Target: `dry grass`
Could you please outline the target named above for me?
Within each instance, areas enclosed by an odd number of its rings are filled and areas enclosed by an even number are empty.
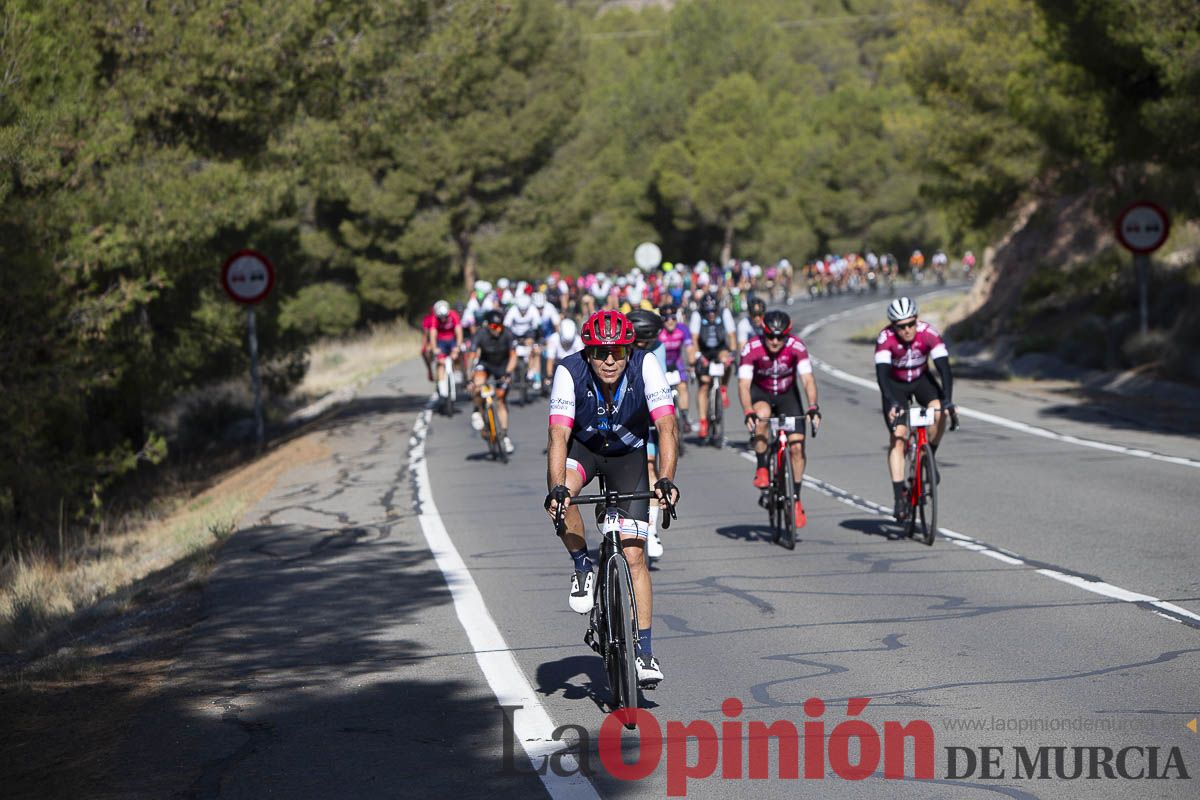
[[[346,339],[321,341],[311,348],[309,372],[296,391],[302,396],[316,398],[349,385],[361,385],[390,367],[418,355],[420,350],[421,332],[401,321],[384,326],[377,326],[369,332]]]
[[[200,582],[215,558],[216,544],[235,531],[240,517],[266,494],[281,475],[295,465],[320,458],[328,452],[314,434],[286,443],[256,461],[233,470],[198,495],[185,489],[151,507],[125,515],[116,532],[95,538],[91,544],[77,549],[62,563],[49,556],[27,555],[0,571],[0,650],[24,650],[34,647],[65,627],[85,609],[104,614],[124,612],[137,601],[131,588],[146,576],[173,565],[187,563],[194,582]],[[325,340],[312,347],[309,373],[296,391],[298,398],[315,398],[346,386],[361,385],[388,368],[420,353],[420,332],[402,322],[379,327],[344,340]]]
[[[77,552],[63,564],[46,557],[25,558],[10,566],[5,584],[0,590],[0,647],[11,650],[33,646],[46,636],[61,629],[84,608],[101,613],[120,613],[136,600],[130,588],[146,576],[189,558],[193,559],[194,580],[199,580],[211,564],[216,545],[235,531],[240,517],[269,491],[279,477],[292,467],[324,456],[328,452],[316,433],[283,444],[258,460],[227,473],[208,489],[193,497],[176,499],[159,518],[129,525],[125,532],[111,535]]]

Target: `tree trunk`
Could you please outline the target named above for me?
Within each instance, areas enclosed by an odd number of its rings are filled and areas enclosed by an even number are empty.
[[[734,228],[732,220],[726,222],[724,233],[724,240],[720,256],[719,267],[724,268],[732,256]]]
[[[462,263],[464,292],[468,295],[472,292],[476,278],[476,254],[473,247],[473,238],[470,233],[463,232],[458,238]]]

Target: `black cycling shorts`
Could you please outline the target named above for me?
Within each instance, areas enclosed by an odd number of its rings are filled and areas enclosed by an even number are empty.
[[[933,377],[931,371],[926,370],[920,377],[911,382],[905,383],[888,377],[889,387],[894,398],[903,405],[914,399],[923,407],[927,406],[933,400],[944,400],[942,391],[940,386]],[[885,425],[891,428],[887,418],[890,404],[887,398],[883,397],[881,401]]]
[[[477,362],[474,368],[474,372],[485,372],[488,377],[499,383],[503,383],[506,372],[507,358],[505,363],[500,365],[491,364],[484,361]]]
[[[751,385],[751,403],[764,402],[770,406],[772,416],[782,416],[799,417],[804,415],[803,403],[800,396],[798,383],[793,383],[792,387],[787,391],[781,394],[771,394],[756,384]]]
[[[628,454],[616,456],[606,456],[593,452],[573,437],[570,445],[566,467],[579,471],[586,487],[598,473],[604,475],[607,489],[625,493],[649,492],[649,482],[646,449],[642,448]],[[619,505],[625,519],[649,523],[649,500],[638,500]],[[598,522],[603,521],[604,505],[596,505],[596,517]],[[637,534],[639,538],[645,539],[648,533],[644,527]],[[623,531],[623,538],[634,535]]]

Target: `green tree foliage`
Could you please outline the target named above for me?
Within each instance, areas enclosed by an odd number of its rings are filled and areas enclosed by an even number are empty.
[[[8,0],[0,10],[0,400],[7,432],[0,442],[0,547],[56,524],[60,502],[73,520],[87,515],[123,475],[165,455],[154,421],[182,392],[245,373],[244,315],[217,286],[217,269],[229,252],[250,245],[268,253],[279,271],[275,294],[257,309],[260,349],[272,375],[293,375],[311,337],[382,319],[419,316],[436,296],[453,296],[474,278],[626,267],[637,242],[654,238],[673,259],[713,259],[730,255],[798,261],[831,250],[945,245],[997,224],[1021,195],[1072,181],[1101,179],[1114,189],[1153,188],[1195,212],[1200,32],[1186,0],[912,0],[680,0],[667,9],[527,0],[341,0],[105,0]]]

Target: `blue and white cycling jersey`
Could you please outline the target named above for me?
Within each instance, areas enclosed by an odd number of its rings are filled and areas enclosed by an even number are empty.
[[[658,360],[645,351],[633,350],[611,403],[607,402],[591,369],[582,353],[567,356],[557,365],[551,391],[549,425],[571,427],[573,438],[593,452],[607,456],[616,456],[631,453],[646,446],[653,423],[661,417],[675,414],[671,391]]]

